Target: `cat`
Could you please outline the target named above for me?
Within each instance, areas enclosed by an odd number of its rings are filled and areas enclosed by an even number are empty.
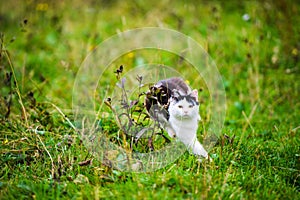
[[[145,104],[146,108],[150,114],[153,119],[159,122],[160,126],[166,130],[171,138],[176,138],[182,142],[193,154],[208,158],[208,153],[200,143],[197,138],[196,134],[198,127],[198,123],[201,119],[199,112],[198,90],[192,90],[184,81],[184,80],[178,77],[175,77],[163,80],[162,80],[153,85],[147,93],[147,96],[145,100]]]

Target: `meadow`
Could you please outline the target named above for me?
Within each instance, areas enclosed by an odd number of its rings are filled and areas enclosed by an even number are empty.
[[[0,1],[0,167],[0,199],[299,199],[300,183],[300,38],[300,4],[291,0],[269,1],[160,1],[109,1],[105,0],[71,1],[47,1]],[[218,68],[226,94],[226,114],[224,124],[217,142],[209,151],[214,162],[200,162],[198,158],[186,152],[173,162],[160,169],[149,172],[125,172],[112,167],[93,156],[74,127],[74,114],[72,110],[73,89],[77,73],[87,55],[95,50],[99,44],[111,36],[127,30],[145,27],[161,27],[176,30],[192,38],[205,49]],[[146,51],[141,50],[123,55],[112,63],[99,82],[97,90],[99,94],[114,90],[117,80],[115,71],[123,64],[125,73],[142,64],[155,60],[165,65],[176,65],[177,69],[193,87],[198,89],[201,102],[200,112],[203,119],[199,126],[198,137],[201,141],[210,119],[209,107],[210,95],[204,81],[199,79],[198,75],[185,70],[189,65],[168,52]],[[98,115],[99,123],[114,143],[130,150],[130,138],[119,138],[119,129],[116,123],[105,114],[110,111],[106,106],[104,115]],[[138,143],[133,150],[145,152],[149,151],[149,141],[145,140]],[[156,135],[152,142],[155,148],[161,148],[167,140],[160,135]],[[96,96],[96,101],[104,103],[104,99]]]

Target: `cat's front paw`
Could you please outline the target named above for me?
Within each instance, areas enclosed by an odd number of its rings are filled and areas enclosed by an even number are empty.
[[[200,141],[196,141],[193,147],[193,153],[196,155],[204,157],[205,159],[209,159],[207,158],[209,157],[207,152],[199,142]]]
[[[173,128],[169,127],[166,127],[166,130],[171,138],[176,138],[176,134]]]
[[[213,160],[209,155],[206,157],[200,156],[197,160],[202,163],[202,162],[211,163],[213,162]]]

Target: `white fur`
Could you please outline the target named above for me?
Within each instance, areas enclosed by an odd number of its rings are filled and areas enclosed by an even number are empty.
[[[199,105],[194,105],[191,107],[192,104],[185,99],[181,100],[178,102],[171,98],[170,101],[169,112],[170,116],[169,118],[169,122],[165,127],[166,130],[171,137],[176,137],[187,146],[188,149],[192,151],[195,155],[199,155],[208,158],[208,154],[206,151],[197,139],[196,133],[198,128],[198,123],[200,119],[199,110]]]

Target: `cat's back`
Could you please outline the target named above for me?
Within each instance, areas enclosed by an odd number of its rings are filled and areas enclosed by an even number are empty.
[[[159,81],[156,85],[155,83],[155,87],[160,87],[164,88],[170,92],[174,90],[175,89],[181,93],[183,95],[185,95],[191,92],[191,90],[190,88],[185,82],[182,78],[178,77],[171,77],[173,78],[166,79]]]
[[[190,93],[191,92],[191,88],[187,85],[183,79],[179,77],[174,77],[170,78],[158,81],[157,83],[153,85],[147,93],[147,96],[145,100],[145,105],[148,112],[152,106],[155,105],[159,104],[165,106],[166,110],[168,109],[169,104],[169,100],[171,97],[173,93],[174,89],[175,89],[182,95],[186,95]]]

